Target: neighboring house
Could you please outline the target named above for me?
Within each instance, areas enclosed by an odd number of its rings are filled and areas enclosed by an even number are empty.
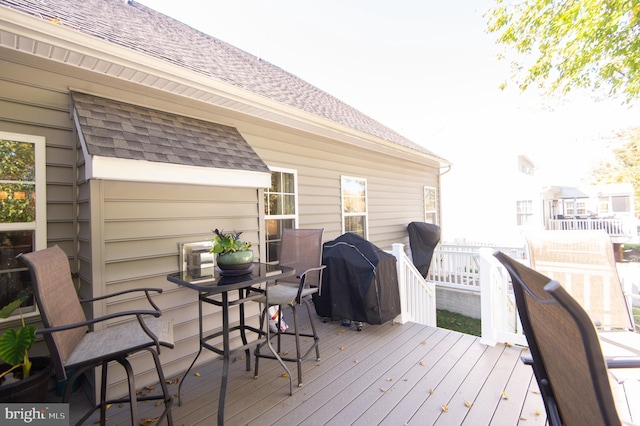
[[[499,245],[518,245],[522,241],[520,232],[531,229],[540,229],[542,225],[540,190],[541,185],[535,174],[536,165],[528,156],[518,152],[514,149],[504,149],[488,152],[481,152],[487,147],[479,146],[468,146],[460,152],[459,159],[454,159],[456,166],[442,178],[443,196],[443,221],[443,242],[464,244],[487,243]]]
[[[413,221],[440,222],[440,174],[449,162],[288,72],[135,2],[118,0],[0,0],[0,153],[5,162],[0,168],[0,201],[4,215],[0,224],[2,259],[0,266],[0,295],[8,299],[28,284],[25,272],[12,259],[17,252],[58,244],[68,254],[81,296],[96,296],[131,287],[161,287],[166,291],[156,298],[165,315],[175,318],[176,349],[161,353],[168,377],[186,370],[198,347],[196,295],[166,281],[166,274],[178,269],[180,243],[210,240],[212,228],[242,231],[260,261],[276,261],[279,235],[284,227],[325,228],[324,240],[331,240],[346,232],[357,232],[385,250],[398,242],[408,243],[406,225]],[[134,360],[140,386],[154,380],[144,357]],[[135,299],[97,307],[94,316],[135,306]],[[220,312],[210,311],[204,321],[213,328],[221,325]],[[125,393],[121,376],[110,378],[115,393]],[[38,322],[36,312],[29,321]]]
[[[615,243],[638,243],[637,223],[635,215],[634,194],[633,185],[626,183],[617,183],[578,187],[552,186],[542,191],[544,214],[545,229],[556,230],[585,229],[601,229],[610,234]]]

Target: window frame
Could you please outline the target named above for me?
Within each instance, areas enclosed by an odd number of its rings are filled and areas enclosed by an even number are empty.
[[[529,199],[525,199],[521,200],[516,200],[516,226],[527,226],[531,225],[534,216],[533,211],[533,200]]]
[[[368,204],[368,183],[366,178],[345,175],[341,175],[340,186],[341,210],[342,234],[349,232],[354,232],[346,230],[346,217],[364,217],[364,234],[363,238],[368,240],[369,236],[368,213],[369,213]],[[345,184],[347,180],[362,181],[364,184],[364,212],[345,212]]]
[[[294,214],[281,214],[273,215],[264,213],[264,224],[265,234],[264,238],[265,242],[265,250],[268,250],[269,243],[276,242],[282,238],[280,234],[277,240],[270,240],[268,230],[267,232],[268,224],[267,226],[268,221],[273,220],[281,221],[286,220],[293,220],[294,224],[294,228],[297,228],[299,223],[299,202],[298,179],[298,173],[296,169],[292,169],[279,167],[274,167],[270,166],[271,174],[276,173],[285,173],[293,175]],[[269,188],[263,188],[263,201],[265,204],[265,210],[268,203],[270,194],[290,194],[283,192],[271,192]],[[269,258],[268,253],[265,252],[265,260],[270,263],[277,263],[277,261],[273,262],[269,262]]]
[[[436,187],[425,185],[423,188],[423,200],[424,218],[424,222],[431,223],[435,225],[439,225],[438,202],[438,191]],[[428,199],[427,195],[429,191],[433,191],[434,195],[434,210],[429,210],[427,205]],[[435,219],[434,222],[429,222],[428,217],[431,213],[433,214]]]
[[[46,208],[47,204],[46,171],[46,141],[45,137],[41,136],[0,131],[0,139],[23,143],[32,143],[34,147],[35,177],[34,183],[36,196],[35,201],[35,220],[31,222],[16,222],[8,223],[0,222],[0,232],[21,231],[33,231],[34,235],[33,242],[35,251],[43,249],[47,247],[47,213]],[[34,311],[23,313],[23,317],[27,318],[40,315],[34,300]],[[5,319],[0,319],[0,323],[15,321],[20,315],[12,315]],[[27,271],[26,267],[22,268],[18,268],[17,271]]]

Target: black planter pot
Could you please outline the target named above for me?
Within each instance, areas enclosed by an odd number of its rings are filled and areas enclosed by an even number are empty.
[[[36,357],[31,359],[32,363],[31,373],[28,379],[5,385],[0,384],[0,403],[18,403],[27,402],[31,403],[42,402],[46,402],[46,397],[49,383],[53,370],[53,365],[49,357]],[[0,367],[0,373],[7,370],[11,367],[3,363]]]

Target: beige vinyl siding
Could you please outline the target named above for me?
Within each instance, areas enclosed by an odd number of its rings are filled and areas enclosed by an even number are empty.
[[[325,227],[324,238],[326,242],[341,235],[341,208],[340,179],[342,175],[367,178],[368,217],[369,239],[375,244],[386,250],[391,249],[391,244],[399,242],[408,244],[406,225],[413,221],[423,221],[424,214],[423,189],[424,185],[438,186],[438,169],[417,162],[382,155],[357,147],[340,147],[334,143],[301,135],[278,133],[282,140],[267,138],[260,135],[261,129],[252,127],[248,129],[239,126],[239,130],[268,165],[298,170],[299,209],[300,227]]]
[[[112,293],[126,288],[149,287],[163,288],[164,292],[154,298],[167,317],[174,318],[176,348],[163,354],[166,376],[171,377],[185,370],[191,361],[198,346],[197,295],[193,290],[180,288],[166,280],[167,274],[178,270],[179,243],[210,240],[214,228],[242,231],[245,238],[252,242],[256,258],[260,259],[258,189],[233,188],[133,182],[101,181],[98,190],[101,204],[94,201],[93,206],[100,205],[103,230],[103,247],[101,272],[96,272],[98,265],[94,262],[94,282],[104,282],[105,293]],[[145,357],[135,357],[133,361],[134,369],[142,383],[154,380],[155,372]],[[145,302],[141,299],[125,299],[105,305],[103,314],[138,308]],[[219,309],[207,305],[204,320],[209,331],[221,328],[222,320]],[[111,388],[117,393],[126,391],[124,372],[114,372],[111,383],[118,382]],[[201,360],[212,359],[211,353],[202,353]]]

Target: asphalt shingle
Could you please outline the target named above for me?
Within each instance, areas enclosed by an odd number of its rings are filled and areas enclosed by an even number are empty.
[[[79,124],[90,155],[113,157],[128,159],[175,163],[184,165],[264,172],[269,172],[269,168],[254,151],[235,128],[205,121],[190,118],[77,92],[72,92],[73,105],[77,113]],[[163,123],[161,131],[153,130],[154,136],[149,136],[150,130],[154,127],[154,123]]]

